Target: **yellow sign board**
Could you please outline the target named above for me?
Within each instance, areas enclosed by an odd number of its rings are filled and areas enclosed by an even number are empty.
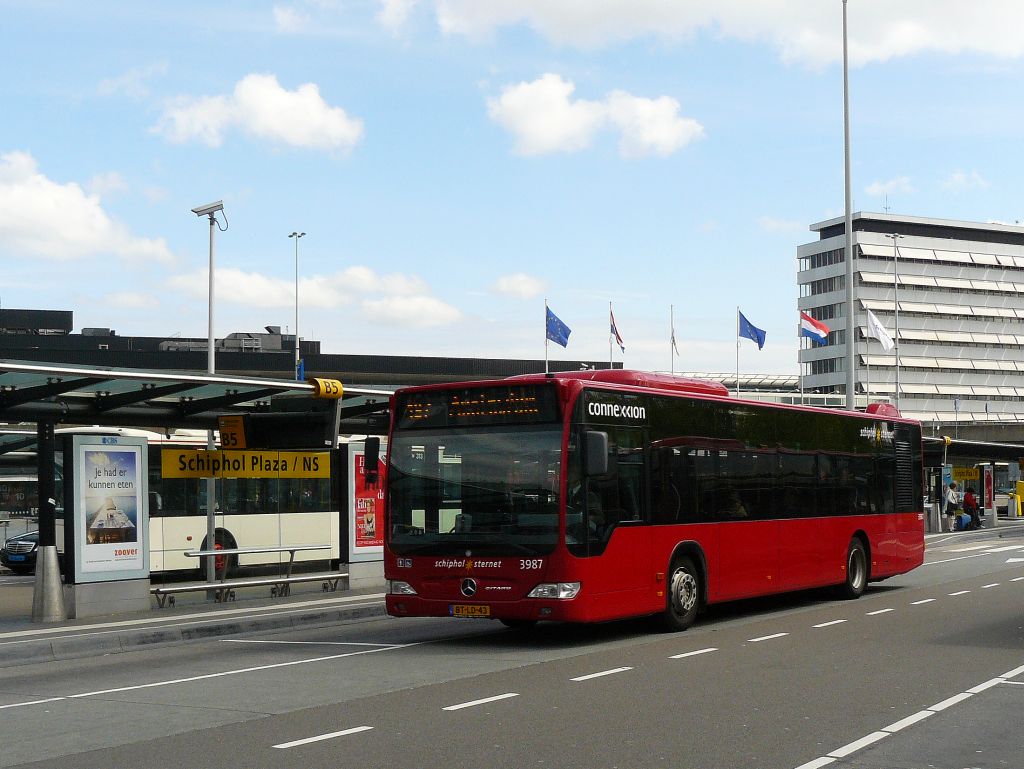
[[[341,399],[343,396],[343,385],[339,380],[322,378],[313,378],[309,381],[313,386],[313,397],[327,399]]]
[[[161,469],[163,478],[197,478],[220,477],[247,478],[330,478],[330,452],[232,450],[214,451],[202,449],[163,449],[161,460]]]
[[[241,415],[218,416],[218,424],[220,444],[221,448],[226,449],[243,449],[247,448],[244,425],[244,417]]]
[[[952,479],[959,483],[966,481],[978,481],[980,478],[980,470],[976,467],[963,467],[954,466],[952,469]]]

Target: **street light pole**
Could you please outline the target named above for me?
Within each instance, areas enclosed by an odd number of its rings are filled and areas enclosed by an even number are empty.
[[[295,354],[294,367],[296,379],[299,379],[300,356],[299,339],[299,283],[298,260],[298,249],[299,239],[307,234],[303,232],[294,231],[287,237],[295,239]]]
[[[191,210],[198,216],[207,216],[209,220],[209,273],[208,306],[208,374],[215,374],[214,297],[214,281],[215,271],[214,267],[216,214],[223,211],[223,201],[217,201]],[[215,479],[211,476],[207,481],[207,528],[206,549],[214,549],[216,541],[215,494]],[[216,581],[216,565],[214,557],[206,557],[206,574],[208,583]],[[213,451],[215,447],[213,430],[207,430],[207,449]]]
[[[895,312],[894,331],[895,373],[895,405],[898,411],[900,400],[900,381],[899,324],[898,278],[898,240],[903,238],[903,235],[896,233],[892,233],[884,236],[892,239],[894,250],[894,277],[893,281],[894,291],[894,308]]]
[[[852,210],[850,143],[847,26],[847,0],[843,0],[843,80],[844,102],[844,150],[845,172],[845,240],[846,289],[845,296],[847,313],[846,328],[846,408],[852,411],[855,407],[855,357],[854,278],[852,238]]]

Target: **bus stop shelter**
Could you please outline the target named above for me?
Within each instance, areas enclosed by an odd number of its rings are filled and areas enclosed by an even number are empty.
[[[340,382],[325,386],[323,380],[298,381],[210,374],[54,365],[0,360],[0,422],[10,427],[0,430],[0,463],[9,453],[36,450],[38,479],[40,551],[53,550],[53,567],[37,567],[33,619],[62,612],[60,579],[55,546],[54,458],[56,426],[137,427],[159,432],[180,428],[217,430],[223,416],[241,417],[249,446],[264,448],[334,448],[340,433],[379,434],[386,433],[390,391],[361,388],[344,388]]]

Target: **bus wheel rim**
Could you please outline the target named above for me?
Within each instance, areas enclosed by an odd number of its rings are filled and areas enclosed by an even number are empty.
[[[693,575],[683,569],[679,569],[673,576],[672,589],[673,604],[680,613],[686,613],[692,609],[696,603],[697,599],[697,585],[696,580]]]
[[[859,589],[863,584],[865,577],[864,557],[859,549],[853,549],[850,553],[848,567],[850,582],[853,587]]]

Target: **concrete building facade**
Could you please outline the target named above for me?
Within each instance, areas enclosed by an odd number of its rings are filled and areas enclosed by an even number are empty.
[[[804,340],[799,355],[801,385],[813,393],[845,391],[847,342],[854,344],[857,405],[882,398],[898,404],[901,412],[937,429],[970,423],[1024,423],[1024,226],[933,219],[882,213],[853,214],[853,303],[855,340],[846,340],[847,307],[844,218],[837,218],[810,225],[820,239],[798,246],[798,308],[830,326],[827,345]],[[890,350],[867,331],[870,310],[896,345]]]

